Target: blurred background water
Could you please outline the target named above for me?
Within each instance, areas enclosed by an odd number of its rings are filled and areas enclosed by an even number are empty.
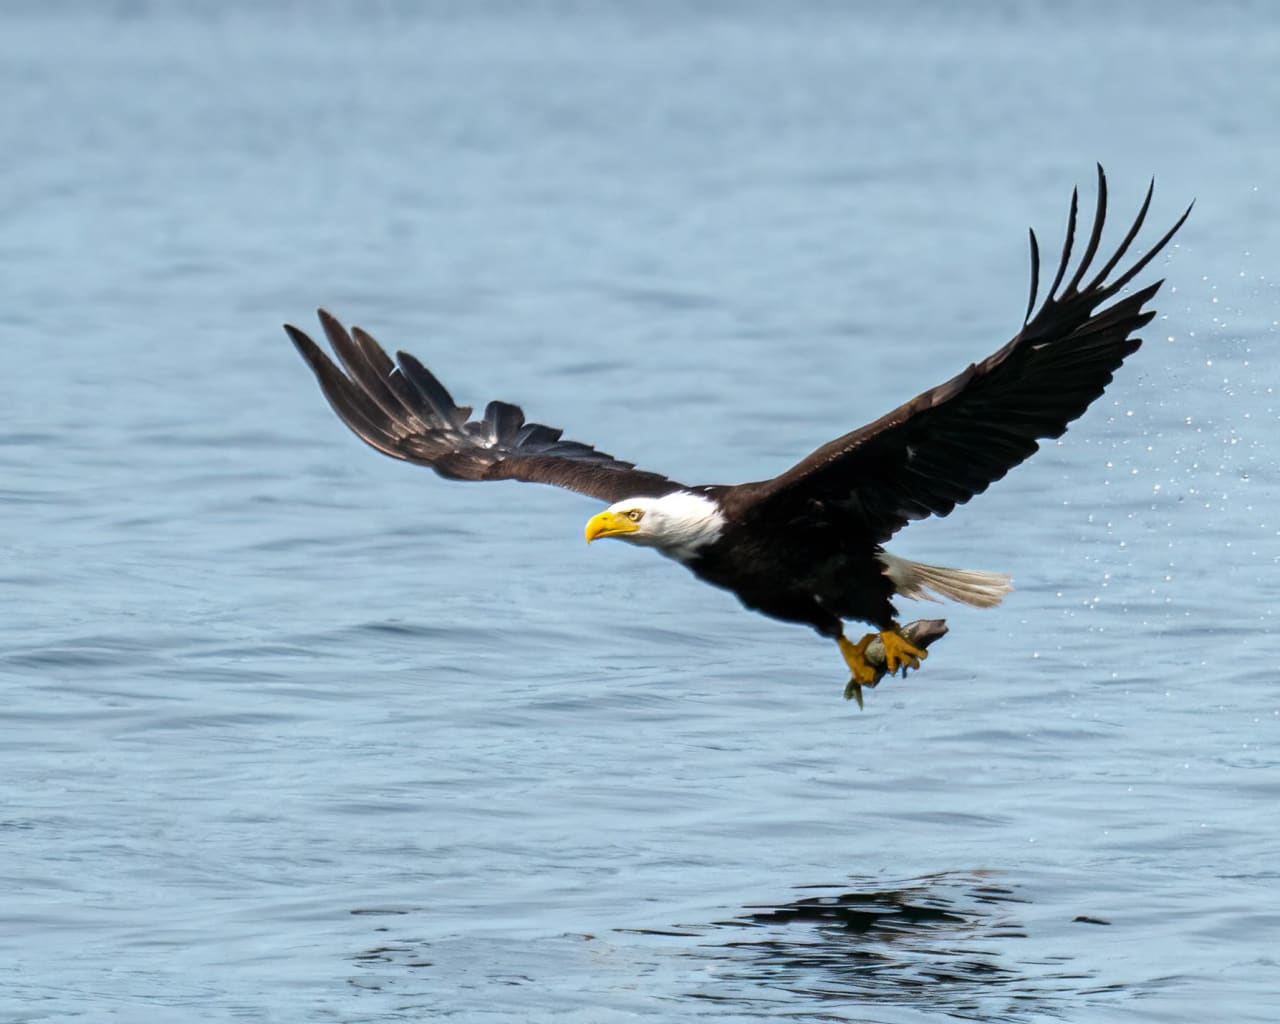
[[[1276,412],[1280,18],[1272,4],[690,4],[6,3],[0,11],[0,282],[2,499],[0,1020],[758,1020],[1274,1021],[1279,979]],[[994,613],[946,609],[952,629],[922,673],[845,704],[837,652],[805,630],[756,617],[649,552],[581,542],[592,502],[547,488],[451,484],[364,450],[333,417],[278,325],[312,326],[318,305],[425,359],[464,403],[503,397],[585,441],[690,482],[757,479],[987,354],[1015,331],[1025,306],[1027,225],[1056,252],[1072,184],[1090,207],[1094,161],[1107,166],[1118,226],[1158,175],[1149,241],[1197,197],[1193,219],[1151,273],[1168,276],[1145,347],[1068,435],[951,519],[914,525],[894,547],[912,558],[1012,571],[1019,589]]]

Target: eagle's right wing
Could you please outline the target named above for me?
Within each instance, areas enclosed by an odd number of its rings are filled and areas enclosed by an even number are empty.
[[[489,403],[481,420],[468,420],[471,408],[457,406],[446,389],[415,357],[400,351],[394,363],[374,338],[358,327],[349,332],[325,310],[319,310],[319,319],[345,373],[310,337],[295,327],[285,324],[285,330],[315,374],[330,405],[352,431],[371,446],[392,457],[431,467],[443,477],[459,480],[518,480],[556,485],[610,503],[629,497],[659,496],[682,488],[664,476],[635,469],[633,465],[580,442],[561,440],[562,430],[536,423],[526,423],[521,408],[498,400]]]

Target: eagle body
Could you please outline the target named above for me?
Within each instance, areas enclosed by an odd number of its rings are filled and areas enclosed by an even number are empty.
[[[1079,197],[1072,193],[1065,240],[1053,280],[1038,307],[1041,254],[1031,232],[1031,285],[1024,321],[1012,338],[995,352],[873,421],[831,440],[773,478],[736,485],[688,486],[562,436],[562,430],[526,420],[520,407],[493,400],[475,420],[416,357],[399,351],[393,360],[366,331],[346,328],[322,309],[318,315],[337,362],[297,327],[285,327],[339,418],[365,443],[394,458],[430,467],[448,479],[535,481],[572,490],[608,505],[585,525],[587,541],[608,537],[655,549],[688,567],[698,578],[735,594],[745,606],[774,618],[808,625],[837,642],[856,687],[880,678],[863,656],[875,633],[853,644],[844,635],[845,620],[865,621],[877,629],[888,671],[918,667],[926,654],[903,636],[896,622],[895,597],[950,599],[981,607],[996,605],[1010,589],[1008,577],[998,573],[924,565],[888,553],[884,544],[912,520],[951,513],[1034,453],[1043,439],[1059,437],[1103,391],[1120,365],[1142,345],[1135,333],[1156,315],[1146,307],[1163,282],[1126,290],[1184,224],[1191,207],[1143,254],[1119,269],[1144,224],[1154,191],[1150,186],[1132,225],[1100,269],[1095,270],[1106,216],[1108,183],[1099,166],[1095,215],[1081,255],[1072,267]]]
[[[777,521],[749,515],[749,506],[734,497],[732,488],[710,488],[708,493],[726,522],[722,533],[714,542],[696,550],[684,563],[698,578],[735,594],[745,607],[776,619],[810,625],[823,636],[834,638],[842,633],[842,619],[863,621],[888,629],[896,615],[892,600],[894,588],[880,560],[884,551],[867,536],[842,524],[814,516]]]
[[[652,548],[685,565],[700,579],[735,594],[745,607],[777,619],[809,625],[831,639],[843,634],[842,620],[861,620],[889,630],[896,615],[894,596],[927,597],[925,590],[982,608],[997,603],[1010,588],[1007,575],[927,566],[894,556],[837,518],[823,515],[817,505],[802,518],[777,520],[751,515],[750,487],[706,486],[651,498],[627,499],[610,507],[587,523],[587,541],[613,535]]]

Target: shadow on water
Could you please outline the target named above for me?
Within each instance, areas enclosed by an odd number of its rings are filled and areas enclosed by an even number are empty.
[[[1100,997],[1110,987],[1098,985],[1092,972],[1073,969],[1067,956],[1019,955],[1018,943],[1028,938],[1018,912],[1030,902],[1016,890],[983,873],[943,873],[887,884],[881,879],[852,877],[852,885],[803,887],[800,891],[823,890],[776,906],[748,906],[739,917],[697,930],[708,942],[688,955],[720,961],[716,982],[731,991],[696,990],[691,997],[722,1001],[735,999],[732,990],[748,984],[784,992],[805,1002],[840,1003],[910,1007],[965,1019],[1014,1022],[1064,1011],[1087,996]],[[1079,918],[1080,923],[1106,925],[1102,920]]]
[[[749,906],[730,919],[666,928],[618,928],[606,935],[561,935],[536,942],[491,936],[456,936],[426,940],[398,936],[397,917],[407,925],[420,918],[417,908],[352,911],[374,918],[381,941],[350,958],[362,971],[351,983],[360,989],[401,992],[423,983],[427,1004],[446,998],[449,988],[464,994],[491,987],[495,992],[518,982],[549,994],[560,988],[609,1000],[641,977],[668,976],[684,1000],[709,1002],[740,1017],[772,1017],[784,1006],[792,1020],[865,1021],[876,1014],[944,1016],[964,1020],[1019,1022],[1064,1016],[1090,1004],[1136,994],[1122,986],[1102,984],[1094,970],[1073,964],[1072,957],[1049,951],[1026,930],[1021,916],[1031,910],[1029,899],[994,875],[970,872],[937,874],[901,881],[856,877],[838,886],[801,886],[798,897],[782,904]],[[1078,917],[1079,927],[1106,925],[1105,921]],[[424,967],[433,980],[416,973]]]

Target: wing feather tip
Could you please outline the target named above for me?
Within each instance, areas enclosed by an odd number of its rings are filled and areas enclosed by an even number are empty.
[[[1029,321],[1033,312],[1038,291],[1040,270],[1040,254],[1038,240],[1033,227],[1029,228],[1030,268],[1030,282],[1029,295],[1026,312],[1024,318],[1024,324]]]

